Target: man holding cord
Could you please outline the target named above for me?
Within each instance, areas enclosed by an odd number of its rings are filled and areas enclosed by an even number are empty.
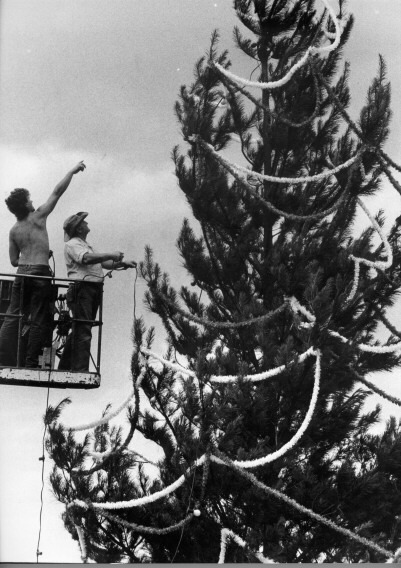
[[[22,308],[22,333],[27,337],[25,367],[38,368],[38,358],[44,346],[51,346],[53,318],[51,310],[52,288],[50,279],[23,278],[23,275],[32,276],[51,276],[49,264],[49,239],[46,225],[47,219],[68,187],[74,175],[85,170],[86,165],[81,161],[72,168],[56,186],[45,203],[35,210],[28,190],[23,188],[14,189],[5,201],[9,210],[16,216],[17,220],[9,234],[9,255],[12,266],[17,267],[17,275],[13,283],[10,303],[3,323],[0,329],[0,366],[15,366],[23,363],[22,350],[23,344],[20,345],[20,361],[17,361],[18,337],[20,326],[20,308]]]
[[[76,372],[88,372],[90,359],[90,347],[92,335],[92,323],[95,319],[101,301],[102,287],[104,277],[103,269],[127,269],[136,267],[136,261],[123,261],[124,253],[118,251],[107,253],[99,253],[85,240],[90,230],[86,219],[88,212],[79,212],[68,217],[63,224],[65,247],[64,253],[68,277],[72,279],[82,281],[71,283],[67,292],[67,303],[73,315],[73,320],[88,320],[72,322],[72,331],[68,337],[59,364],[58,370],[70,370]]]

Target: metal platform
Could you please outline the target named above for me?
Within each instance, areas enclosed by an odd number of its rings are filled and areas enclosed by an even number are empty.
[[[94,389],[100,387],[100,375],[94,372],[82,373],[66,371],[39,369],[13,368],[6,367],[0,367],[0,384],[7,385],[34,386],[40,386],[54,388]]]
[[[66,296],[63,292],[67,292],[71,284],[78,286],[93,285],[93,282],[82,280],[73,280],[48,276],[18,274],[19,284],[19,304],[15,307],[15,298],[13,308],[9,311],[13,290],[13,282],[17,275],[0,273],[0,329],[6,318],[12,319],[16,322],[11,329],[14,339],[10,343],[12,349],[16,350],[12,357],[3,360],[3,366],[0,366],[0,385],[10,385],[33,386],[56,388],[91,389],[100,387],[101,372],[100,367],[102,330],[103,282],[99,283],[101,293],[98,318],[88,320],[74,318],[67,305]],[[32,280],[36,281],[40,280],[50,284],[52,291],[50,302],[53,319],[46,345],[38,357],[39,368],[31,368],[25,367],[26,352],[28,341],[30,321],[29,304],[26,300],[25,294]],[[79,372],[57,369],[56,355],[60,358],[67,338],[71,338],[72,352],[74,352],[74,327],[83,324],[89,324],[96,331],[97,341],[91,341],[91,363],[87,372]],[[11,367],[13,358],[16,365]],[[95,351],[92,355],[92,347]]]

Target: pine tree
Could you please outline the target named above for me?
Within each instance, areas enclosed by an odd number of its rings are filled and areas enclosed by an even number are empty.
[[[92,442],[104,453],[100,465],[88,470],[90,436],[80,443],[59,423],[59,410],[50,409],[46,420],[49,427],[48,449],[56,465],[51,480],[57,496],[68,505],[65,524],[74,538],[85,535],[87,556],[100,561],[216,562],[221,549],[220,534],[224,527],[245,541],[245,547],[229,541],[224,560],[249,563],[262,555],[278,562],[337,562],[382,561],[399,547],[400,426],[392,418],[381,436],[369,431],[380,420],[380,408],[363,413],[363,404],[373,388],[365,374],[395,369],[401,359],[392,346],[401,338],[385,314],[394,304],[398,288],[398,262],[391,264],[392,248],[399,235],[395,225],[387,240],[383,234],[384,213],[380,211],[361,235],[355,235],[354,225],[357,212],[365,207],[365,198],[380,193],[383,172],[393,181],[383,146],[390,130],[390,88],[382,58],[356,125],[348,116],[350,65],[341,66],[342,50],[352,30],[353,19],[342,0],[336,22],[315,0],[234,0],[234,8],[249,37],[237,27],[233,32],[237,47],[251,60],[249,70],[260,74],[255,81],[271,85],[261,93],[229,72],[231,64],[227,51],[219,52],[219,34],[213,33],[208,53],[195,65],[193,84],[182,87],[175,109],[187,149],[174,148],[173,155],[178,183],[192,210],[194,221],[184,220],[177,243],[180,256],[194,284],[176,291],[148,246],[140,272],[148,285],[147,306],[160,317],[167,333],[168,347],[161,364],[151,350],[155,331],[147,330],[142,320],[134,322],[132,372],[136,393],[140,385],[150,404],[129,408],[129,432],[103,425],[96,427]],[[160,448],[162,456],[155,471],[145,467],[128,449],[135,429]],[[144,497],[146,504],[114,511],[93,508],[92,503],[127,501]],[[386,350],[378,346],[375,332],[383,322],[390,332]],[[183,477],[183,482],[161,500],[145,500]]]

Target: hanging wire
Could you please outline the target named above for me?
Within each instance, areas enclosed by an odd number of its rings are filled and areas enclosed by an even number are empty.
[[[136,287],[138,275],[138,271],[137,266],[135,266],[136,276],[135,275],[134,286],[134,310],[133,314],[134,320],[134,326],[136,322]]]
[[[40,544],[42,528],[43,501],[44,483],[45,455],[45,443],[47,428],[47,424],[45,421],[42,440],[42,454],[39,459],[42,463],[41,482],[40,501],[39,524],[37,547],[36,554],[36,563],[39,563],[39,556],[43,555],[40,549]],[[48,372],[48,381],[46,401],[45,416],[47,413],[49,404],[50,388],[54,345],[52,340],[50,348],[50,360]],[[52,289],[55,285],[55,278],[56,266],[53,251],[49,250],[49,261],[52,257],[53,265],[53,271],[51,268],[50,270],[52,278],[51,283]]]
[[[46,422],[43,433],[42,444],[42,455],[39,459],[39,461],[42,461],[41,483],[40,502],[39,525],[38,539],[37,543],[36,558],[36,563],[39,563],[39,556],[43,554],[40,550],[40,544],[42,528],[43,499],[44,483],[45,452],[45,439],[47,430],[47,426]],[[49,402],[50,388],[48,385],[47,389],[46,408],[46,415],[48,410]],[[50,377],[51,370],[49,370],[49,381]]]
[[[191,505],[191,501],[194,488],[196,472],[196,468],[194,468],[191,487],[190,492],[188,499],[188,503],[186,511],[186,516],[188,513]],[[173,563],[178,552],[183,536],[185,528],[185,525],[183,525],[181,531],[179,540],[177,544],[176,550],[170,563]],[[202,426],[199,432],[199,437],[197,442],[196,449],[195,453],[196,461],[198,460],[198,454],[200,446]],[[202,385],[199,386],[200,393],[200,397],[202,402],[202,406],[204,407],[203,401],[202,390]],[[203,499],[203,490],[202,492],[201,499]],[[201,290],[201,294],[202,292],[204,290]]]
[[[196,471],[196,469],[194,469],[191,487],[190,490],[189,498],[188,499],[188,503],[186,511],[186,515],[187,515],[190,509],[192,496],[194,487]],[[179,542],[178,540],[177,546],[172,559],[171,559],[170,563],[173,563],[177,554],[178,554],[179,549],[183,536],[185,528],[185,525],[183,525],[180,533]],[[198,454],[199,444],[199,440],[198,442],[198,446],[196,452],[196,458]]]

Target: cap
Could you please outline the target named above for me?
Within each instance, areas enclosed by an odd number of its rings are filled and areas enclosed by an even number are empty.
[[[81,222],[88,216],[88,212],[79,212],[70,216],[65,220],[63,224],[64,234],[64,241],[70,240],[76,229]]]

